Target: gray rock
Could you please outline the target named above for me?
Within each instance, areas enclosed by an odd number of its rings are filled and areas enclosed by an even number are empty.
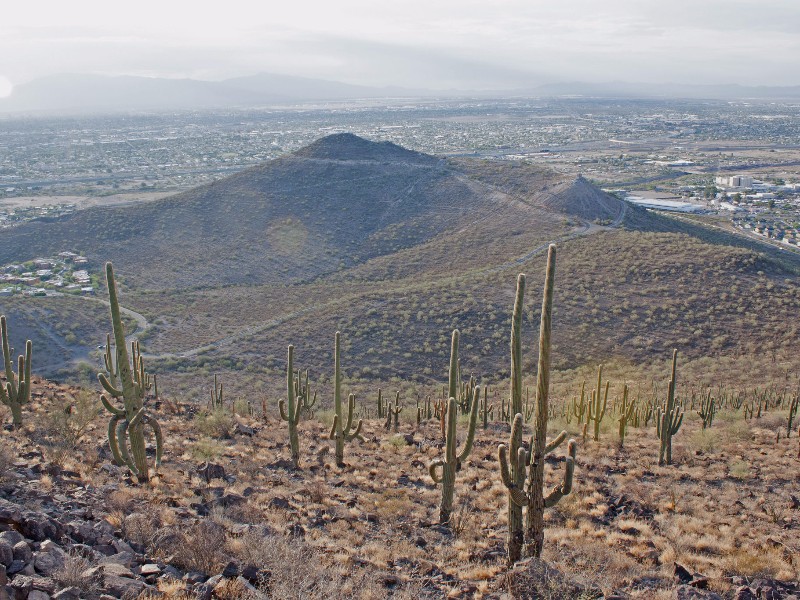
[[[724,600],[721,596],[711,591],[699,589],[689,585],[680,585],[675,589],[674,598],[677,600]]]
[[[25,541],[25,538],[18,532],[14,530],[7,531],[0,532],[0,540],[4,541],[8,543],[13,547],[20,542]]]
[[[193,589],[194,595],[197,600],[212,600],[214,588],[215,587],[206,583],[200,583],[195,585]]]
[[[22,561],[26,563],[30,562],[32,560],[33,556],[32,550],[27,542],[23,540],[17,543],[13,547],[13,559],[16,560]]]
[[[106,574],[104,580],[104,585],[105,591],[117,598],[128,597],[137,598],[141,593],[152,588],[140,580],[125,577],[120,577]]]
[[[143,565],[140,570],[140,574],[145,577],[152,576],[157,576],[161,574],[161,568],[156,564],[151,563]]]
[[[104,574],[107,576],[122,577],[131,578],[135,578],[134,573],[127,567],[121,564],[115,563],[108,563],[103,565],[102,565]]]
[[[69,536],[76,541],[80,543],[84,543],[92,545],[97,542],[100,534],[91,524],[84,521],[72,521],[67,524],[67,531]]]
[[[11,581],[10,586],[14,592],[14,598],[19,597],[26,598],[28,594],[33,588],[33,577],[23,575],[19,575]]]
[[[27,595],[27,600],[50,600],[51,596],[45,592],[38,590],[33,590]]]
[[[46,593],[50,595],[55,592],[57,586],[54,580],[48,577],[32,577],[32,586],[34,590],[38,590]]]
[[[81,600],[81,589],[74,587],[67,587],[52,595],[52,600]]]
[[[180,570],[176,568],[171,565],[167,565],[164,569],[164,576],[177,580],[181,580],[183,578],[183,574]]]
[[[118,564],[133,568],[137,563],[135,555],[131,552],[121,552],[102,558],[99,563],[103,565],[112,564]]]
[[[56,546],[46,546],[46,543],[42,545],[43,549],[35,553],[33,563],[35,571],[45,576],[49,576],[64,568],[65,562],[65,552]]]
[[[10,575],[15,575],[21,572],[25,569],[27,564],[26,561],[18,560],[14,560],[11,565],[7,569],[7,573]]]
[[[0,540],[0,564],[7,567],[10,566],[14,559],[14,554],[12,545],[7,542],[3,540]]]

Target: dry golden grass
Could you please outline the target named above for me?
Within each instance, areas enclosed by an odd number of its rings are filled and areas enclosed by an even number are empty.
[[[254,437],[214,438],[191,417],[157,414],[167,434],[165,462],[158,476],[146,485],[120,487],[103,498],[105,519],[131,542],[141,545],[149,554],[184,569],[216,573],[232,558],[271,572],[270,591],[276,597],[328,598],[336,590],[351,590],[355,598],[441,597],[444,592],[479,596],[497,591],[503,584],[507,494],[497,473],[497,444],[507,441],[508,426],[496,423],[477,432],[474,448],[457,476],[454,513],[449,529],[437,526],[440,489],[428,478],[427,464],[443,453],[438,422],[400,423],[400,433],[414,435],[410,445],[374,419],[364,423],[365,442],[346,445],[344,468],[335,467],[325,424],[312,420],[300,422],[301,470],[286,469],[289,456],[285,423],[274,418],[230,417],[256,429]],[[709,576],[716,590],[727,590],[732,576],[768,576],[791,580],[800,578],[798,563],[800,514],[788,495],[798,487],[797,436],[776,441],[775,428],[785,427],[785,412],[771,411],[760,419],[744,422],[740,413],[725,409],[709,430],[701,431],[699,417],[689,414],[674,441],[674,465],[657,467],[658,442],[653,428],[630,428],[622,448],[608,413],[598,441],[579,442],[574,491],[546,514],[545,559],[567,575],[609,591],[624,590],[638,598],[656,598],[671,587],[673,561]],[[195,471],[204,459],[189,450],[204,440],[218,445],[213,461],[223,466],[229,479],[206,482]],[[104,415],[76,445],[75,463],[95,453],[104,428]],[[30,448],[39,431],[34,419],[28,431],[13,432],[6,443]],[[98,468],[83,474],[94,487],[120,482],[114,475]],[[563,447],[546,470],[548,486],[555,484],[562,475]],[[36,481],[37,488],[55,491],[62,482],[46,474]],[[161,584],[166,598],[183,598],[184,588]],[[35,410],[47,411],[48,394],[43,394]],[[565,427],[578,438],[580,427],[573,421]],[[220,597],[236,595],[234,588],[219,591]],[[227,504],[215,502],[223,495],[236,500]]]

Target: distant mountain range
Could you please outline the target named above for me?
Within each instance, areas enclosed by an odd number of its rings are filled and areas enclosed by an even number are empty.
[[[45,77],[16,86],[9,97],[0,99],[0,113],[79,113],[230,108],[250,108],[310,102],[409,97],[452,98],[459,97],[505,97],[524,96],[535,97],[574,96],[628,98],[763,99],[800,99],[800,86],[780,87],[729,85],[713,85],[653,84],[618,82],[601,83],[565,82],[508,90],[433,90],[392,87],[369,87],[326,80],[262,73],[256,75],[216,81],[77,74],[62,74]]]

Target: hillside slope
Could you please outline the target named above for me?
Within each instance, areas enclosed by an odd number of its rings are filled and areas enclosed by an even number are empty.
[[[786,353],[800,305],[796,268],[788,258],[758,244],[631,207],[579,179],[522,163],[461,159],[449,161],[345,134],[326,137],[293,154],[174,197],[130,208],[86,210],[61,221],[39,222],[0,232],[0,263],[26,260],[74,247],[89,256],[95,273],[110,258],[123,284],[123,301],[147,327],[136,331],[154,368],[189,387],[203,385],[196,375],[213,371],[238,373],[231,386],[244,388],[255,378],[279,389],[287,343],[296,344],[298,363],[320,375],[329,372],[331,338],[337,328],[345,333],[347,375],[382,380],[397,378],[422,386],[437,384],[446,368],[450,329],[462,329],[464,370],[496,381],[506,375],[510,318],[516,274],[527,271],[529,279],[525,324],[528,348],[533,347],[543,255],[549,241],[560,245],[553,361],[564,369],[616,358],[635,363],[659,360],[675,346],[689,359],[756,352]],[[17,348],[30,336],[45,374],[75,375],[71,360],[94,360],[89,353],[105,338],[104,308],[79,298],[14,299],[0,301],[0,312],[8,312]],[[536,365],[530,350],[524,357],[529,371]]]

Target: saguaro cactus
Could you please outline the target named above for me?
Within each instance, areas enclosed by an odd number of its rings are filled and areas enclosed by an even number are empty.
[[[452,507],[456,473],[460,468],[463,461],[469,456],[473,444],[480,399],[480,387],[475,387],[470,412],[470,417],[466,440],[462,450],[457,452],[456,427],[458,415],[458,405],[454,397],[448,400],[446,415],[445,458],[432,461],[429,466],[429,473],[434,482],[442,485],[442,498],[440,506],[440,523],[449,523]],[[441,476],[437,475],[437,469],[441,469]]]
[[[671,379],[669,380],[667,397],[662,406],[657,408],[656,420],[657,428],[657,433],[660,440],[659,459],[658,463],[660,466],[666,464],[671,464],[672,460],[672,438],[680,428],[684,415],[684,411],[675,401],[676,370],[677,350],[674,349],[671,372]]]
[[[212,411],[216,410],[220,410],[224,408],[223,385],[220,381],[218,384],[218,377],[216,373],[214,375],[213,389],[211,390],[210,403],[209,409]]]
[[[588,407],[587,423],[593,420],[594,441],[599,440],[599,432],[601,423],[606,411],[609,388],[609,382],[606,382],[605,388],[603,392],[603,399],[601,404],[600,398],[602,386],[602,365],[598,369],[598,376],[596,389],[592,391],[592,395]]]
[[[279,410],[282,419],[288,422],[289,436],[292,463],[294,468],[299,468],[299,439],[297,426],[299,422],[303,405],[297,394],[297,387],[299,387],[299,372],[296,381],[293,365],[294,346],[289,344],[287,355],[287,401],[279,400]]]
[[[480,407],[481,415],[482,413],[483,428],[485,431],[488,427],[488,422],[489,418],[493,413],[494,408],[494,404],[490,404],[488,398],[488,394],[489,390],[488,386],[484,386],[483,400]]]
[[[628,387],[626,383],[623,388],[623,393],[622,402],[619,419],[618,418],[619,426],[619,430],[620,446],[623,446],[628,424],[632,420],[636,407],[636,402],[634,401],[627,405],[628,395]]]
[[[19,354],[17,364],[17,373],[15,378],[12,361],[13,351],[9,344],[6,318],[3,314],[0,318],[0,335],[2,339],[2,349],[4,361],[5,376],[7,380],[5,386],[0,385],[0,401],[11,409],[12,416],[12,424],[14,428],[22,426],[22,406],[30,401],[31,381],[31,368],[32,342],[28,339],[25,346],[25,356]]]
[[[344,443],[355,439],[364,440],[360,433],[363,422],[359,420],[354,430],[352,429],[355,409],[355,398],[354,394],[349,394],[346,420],[344,415],[341,397],[340,338],[340,332],[337,331],[335,335],[334,362],[334,404],[335,414],[329,438],[335,442],[335,458],[337,466],[344,466]]]
[[[544,509],[555,505],[564,496],[571,492],[577,443],[573,440],[569,441],[564,477],[561,483],[544,496],[544,465],[546,455],[560,445],[566,438],[566,432],[562,432],[550,443],[545,442],[548,416],[552,308],[554,285],[556,250],[555,245],[550,245],[549,249],[540,325],[539,356],[537,379],[536,402],[534,408],[534,429],[530,445],[530,454],[521,445],[522,414],[515,415],[510,443],[512,464],[509,463],[508,449],[504,444],[498,447],[501,476],[509,492],[509,561],[514,562],[520,558],[520,546],[521,512],[512,509],[511,503],[520,508],[527,507],[524,535],[524,548],[527,556],[537,557],[541,554],[544,538]],[[528,468],[526,485],[526,467]]]
[[[789,407],[787,419],[787,439],[790,435],[792,430],[793,421],[797,414],[800,403],[800,393],[796,393],[791,399],[789,403]]]
[[[522,395],[522,359],[521,326],[523,315],[524,297],[526,278],[524,274],[520,273],[517,279],[517,285],[512,317],[511,340],[511,393],[510,397],[511,411],[511,416],[515,415],[523,412]]]
[[[389,402],[386,411],[386,415],[385,428],[388,430],[392,428],[392,422],[394,431],[398,431],[399,423],[399,415],[403,409],[400,405],[400,393],[399,390],[396,394],[394,403]],[[420,411],[418,406],[417,410],[418,420],[419,421]]]
[[[717,409],[716,401],[712,394],[711,389],[706,392],[701,391],[700,396],[700,406],[697,414],[701,417],[702,423],[702,429],[706,429],[712,425]]]
[[[145,371],[138,342],[131,342],[131,356],[128,355],[112,264],[109,261],[106,265],[106,274],[113,331],[116,358],[115,365],[108,344],[106,350],[106,366],[108,373],[98,373],[98,379],[111,398],[123,401],[123,408],[117,408],[105,394],[101,395],[102,404],[112,415],[108,428],[108,440],[115,461],[119,466],[126,465],[139,481],[148,481],[149,475],[144,434],[144,425],[150,426],[154,432],[156,444],[155,470],[160,466],[163,450],[163,439],[160,426],[154,418],[147,414],[143,405],[147,390],[151,387],[149,375]]]

